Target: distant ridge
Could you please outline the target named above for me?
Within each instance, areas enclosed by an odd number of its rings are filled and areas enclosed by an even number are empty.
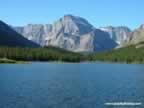
[[[39,45],[25,38],[20,34],[18,33],[5,23],[2,21],[0,21],[0,46],[4,46],[19,47],[39,47]]]
[[[33,41],[42,46],[54,46],[66,49],[67,50],[73,51],[76,52],[89,52],[102,51],[114,48],[118,45],[117,44],[112,38],[111,39],[108,32],[100,30],[101,29],[96,28],[92,25],[85,19],[81,17],[77,16],[70,15],[66,15],[64,16],[52,24],[44,24],[46,25],[38,24],[28,24],[27,26],[19,27],[14,27],[14,29],[28,39]]]

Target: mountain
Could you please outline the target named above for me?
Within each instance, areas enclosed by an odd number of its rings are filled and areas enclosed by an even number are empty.
[[[69,15],[65,15],[65,16],[52,24],[48,24],[44,25],[40,24],[28,24],[27,26],[21,27],[14,27],[14,29],[28,39],[33,41],[41,45],[42,46],[54,46],[66,49],[71,51],[80,52],[88,52],[101,51],[111,49],[118,45],[117,44],[113,39],[109,38],[109,33],[106,32],[95,28],[86,20],[80,17]]]
[[[109,33],[110,38],[114,40],[118,45],[120,45],[131,35],[128,35],[132,32],[131,31],[128,27],[122,26],[115,27],[109,26],[107,27],[102,27],[100,28],[101,30]]]
[[[36,44],[35,43],[28,40],[21,35],[15,31],[9,26],[5,23],[1,21],[0,22],[0,46],[11,46],[26,47],[36,47],[40,46]]]
[[[90,54],[89,57],[90,60],[102,61],[115,62],[133,63],[142,63],[143,65],[144,61],[144,57],[143,59],[144,51],[144,24],[139,27],[139,28],[134,30],[134,31],[129,33],[125,41],[124,41],[120,44],[118,48],[109,50],[107,51],[96,53]]]
[[[46,44],[46,39],[49,34],[50,30],[51,32],[52,26],[53,25],[48,24],[44,25],[40,24],[28,24],[27,26],[21,27],[13,27],[16,31],[22,35],[29,40],[30,40],[36,43],[42,45],[40,46],[45,46]]]
[[[123,42],[122,47],[125,47],[126,46],[139,44],[144,42],[144,24],[142,25],[137,29],[132,32],[131,32],[129,36],[125,42]]]

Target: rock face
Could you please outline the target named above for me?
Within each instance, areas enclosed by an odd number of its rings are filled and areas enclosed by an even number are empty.
[[[38,47],[40,46],[35,43],[25,38],[21,35],[15,31],[9,26],[5,23],[1,21],[0,22],[0,46],[11,46],[16,47],[14,46],[21,47]]]
[[[144,24],[142,25],[137,29],[132,32],[131,32],[129,36],[125,42],[123,42],[122,47],[131,45],[135,45],[141,43],[143,43],[144,41]]]
[[[131,35],[129,35],[131,31],[128,27],[123,26],[115,27],[110,26],[106,27],[101,27],[100,29],[104,31],[109,33],[110,38],[115,41],[118,45],[121,45],[126,39],[127,41],[127,38]]]
[[[34,24],[35,25],[31,24],[26,25],[28,26],[20,27],[14,27],[14,28],[17,32],[21,34],[26,38],[33,41],[33,42],[37,42],[36,43],[41,45],[42,46],[46,45],[45,44],[45,41],[48,34],[51,30],[52,28],[52,26],[50,25]]]
[[[117,45],[116,41],[112,38],[110,38],[110,36],[109,32],[100,30],[95,28],[86,20],[80,17],[69,15],[67,15],[57,21],[53,24],[41,25],[42,24],[34,25],[30,24],[26,26],[22,27],[14,27],[14,29],[28,39],[33,41],[41,45],[42,46],[46,46],[51,45],[49,46],[54,46],[66,49],[71,51],[82,52],[87,52],[102,51],[106,50],[111,49],[117,46]]]

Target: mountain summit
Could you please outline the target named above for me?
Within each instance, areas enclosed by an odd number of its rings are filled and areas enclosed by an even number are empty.
[[[28,24],[27,26],[19,27],[14,27],[14,29],[28,39],[33,41],[41,45],[42,46],[54,46],[66,49],[71,51],[82,52],[86,52],[101,51],[114,48],[117,44],[113,39],[109,38],[109,33],[106,32],[101,30],[97,29],[91,25],[88,21],[83,18],[77,16],[69,15],[65,15],[65,16],[61,18],[52,24],[48,24],[44,25],[40,24]]]
[[[61,23],[61,24],[63,27],[65,33],[78,34],[84,34],[89,32],[93,30],[93,26],[86,20],[80,17],[70,15],[66,15],[58,21],[55,23]]]

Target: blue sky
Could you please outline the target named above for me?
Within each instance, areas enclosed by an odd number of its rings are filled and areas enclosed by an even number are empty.
[[[93,25],[96,27],[112,25],[115,26],[127,26],[131,28],[132,29],[139,27],[140,25],[144,23],[144,0],[0,0],[0,20],[2,20],[9,24],[17,26],[25,25],[29,23],[34,23],[38,24],[41,23],[43,24],[48,23],[52,23],[58,19],[66,14],[72,14],[78,16],[80,16],[86,19]]]

